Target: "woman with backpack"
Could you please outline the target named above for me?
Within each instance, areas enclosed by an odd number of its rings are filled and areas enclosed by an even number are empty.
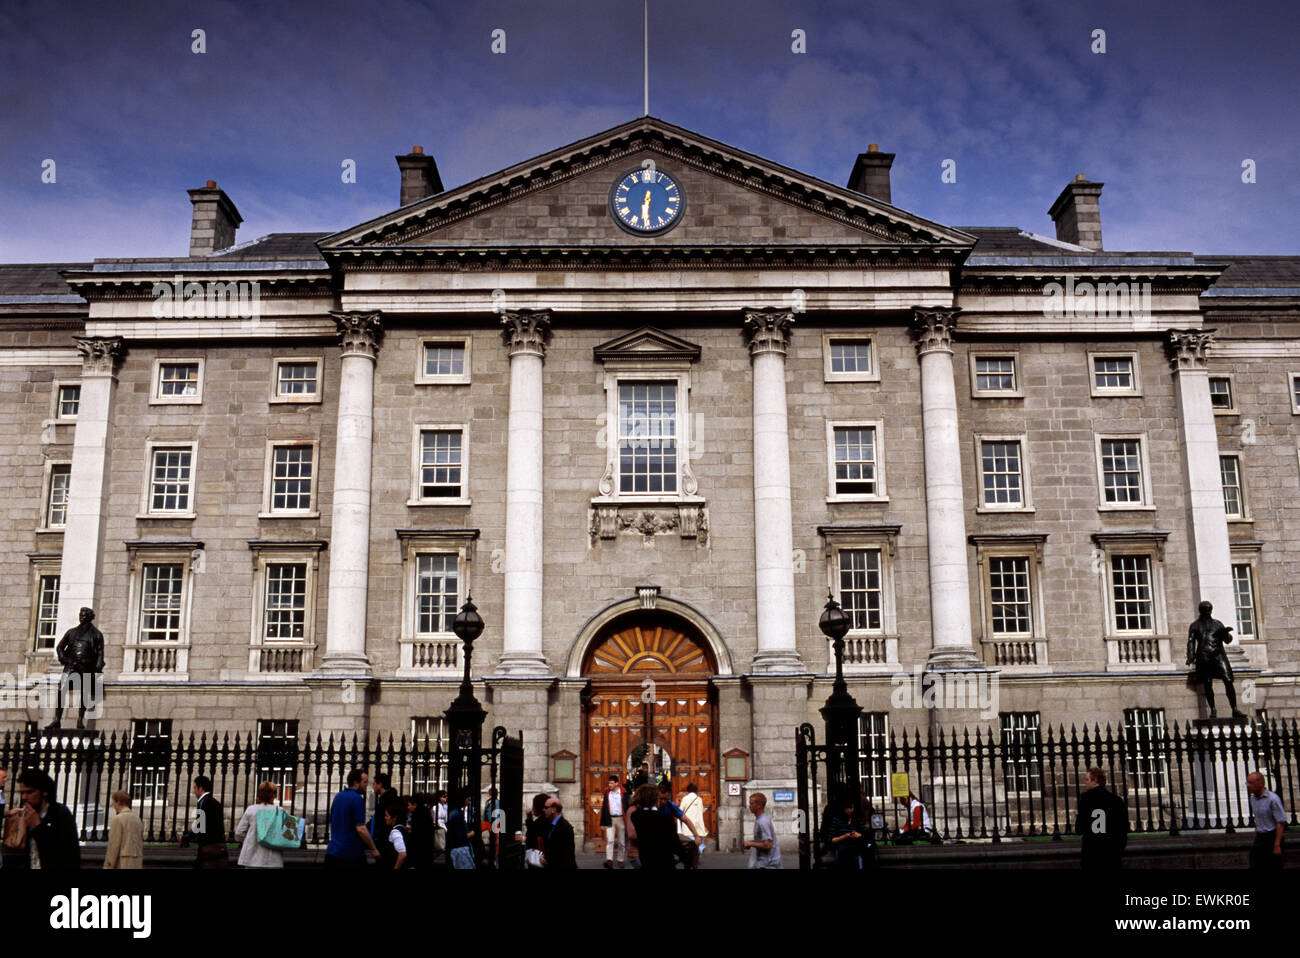
[[[388,791],[381,802],[381,808],[376,810],[376,815],[381,817],[387,832],[388,843],[381,854],[378,864],[379,870],[404,870],[409,868],[407,844],[410,833],[406,827],[407,813],[406,801]]]
[[[236,827],[234,837],[242,842],[237,864],[246,868],[283,868],[283,855],[280,849],[259,842],[258,816],[262,813],[279,817],[284,812],[276,803],[278,788],[273,782],[265,781],[258,786],[256,796],[257,802],[246,809]]]

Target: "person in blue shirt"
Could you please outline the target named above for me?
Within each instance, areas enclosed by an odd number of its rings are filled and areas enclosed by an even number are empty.
[[[347,776],[347,785],[333,799],[330,811],[330,830],[331,838],[326,850],[325,863],[326,868],[364,868],[366,852],[378,860],[380,854],[367,827],[365,793],[368,777],[366,772],[354,768]]]

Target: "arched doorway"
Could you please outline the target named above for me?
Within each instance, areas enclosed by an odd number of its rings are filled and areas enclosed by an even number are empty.
[[[716,673],[716,661],[705,643],[686,620],[661,610],[629,613],[607,624],[583,656],[582,673],[590,682],[583,732],[583,781],[585,804],[585,838],[598,850],[604,849],[604,830],[599,827],[599,815],[609,774],[617,774],[622,781],[633,771],[633,763],[643,761],[668,776],[677,801],[691,782],[696,785],[705,807],[705,823],[710,835],[717,836],[716,813],[718,792],[717,707],[710,680]]]

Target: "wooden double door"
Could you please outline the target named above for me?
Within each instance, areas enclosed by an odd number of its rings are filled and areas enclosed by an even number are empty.
[[[707,648],[680,625],[650,615],[618,623],[588,654],[583,669],[591,684],[585,715],[583,769],[586,839],[603,851],[605,835],[598,818],[610,774],[626,780],[642,761],[650,765],[653,776],[667,775],[675,801],[681,802],[688,784],[695,784],[705,807],[705,825],[710,835],[717,835],[718,762],[716,697],[709,682],[716,669]]]

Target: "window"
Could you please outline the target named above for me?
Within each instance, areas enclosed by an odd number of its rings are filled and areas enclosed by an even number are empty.
[[[1032,634],[1032,607],[1030,581],[1030,562],[1028,557],[990,557],[988,564],[992,631],[995,636],[1016,636]]]
[[[412,717],[412,746],[415,754],[412,763],[412,792],[433,794],[446,786],[447,755],[450,743],[446,719],[442,717]]]
[[[60,585],[60,574],[47,573],[37,575],[37,587],[35,600],[36,610],[33,644],[34,650],[54,649],[57,638],[57,621]]]
[[[1256,601],[1252,563],[1232,563],[1232,572],[1238,637],[1245,639],[1257,639],[1257,630]]]
[[[304,638],[306,625],[307,563],[277,563],[268,563],[265,574],[264,617],[265,630],[264,638],[269,641],[300,640]]]
[[[81,393],[81,387],[79,383],[56,383],[55,419],[65,421],[74,420],[78,417]]]
[[[880,378],[876,360],[874,340],[868,336],[852,337],[828,334],[823,335],[824,380],[828,382],[840,381],[847,382],[878,382]]]
[[[133,802],[148,803],[165,801],[171,755],[170,739],[172,724],[170,719],[134,719],[132,724],[131,764],[129,789]]]
[[[676,382],[633,383],[621,382],[618,388],[618,438],[619,492],[625,495],[676,493],[678,476],[677,445],[677,405]]]
[[[982,637],[984,656],[989,665],[1001,668],[1022,666],[1039,667],[1046,665],[1048,646],[1042,612],[1042,567],[1047,533],[986,533],[970,535],[969,540],[975,546],[981,593]]]
[[[1226,376],[1212,376],[1208,379],[1211,405],[1216,413],[1234,413],[1236,409],[1231,378]]]
[[[850,630],[861,631],[880,631],[882,627],[882,594],[881,549],[838,549],[839,602],[851,621]]]
[[[271,389],[270,401],[274,403],[317,403],[321,401],[321,388],[320,373],[322,366],[322,360],[314,358],[288,357],[274,359],[273,364],[274,373]]]
[[[412,504],[444,501],[459,504],[467,501],[465,479],[465,427],[448,427],[417,428],[417,472],[415,493]]]
[[[146,563],[143,568],[139,625],[139,641],[146,643],[167,643],[180,642],[182,635],[182,615],[184,594],[185,568],[182,563]]]
[[[1293,414],[1300,414],[1300,373],[1292,372],[1289,377],[1290,391],[1289,389]]]
[[[835,499],[885,499],[884,478],[879,445],[880,423],[827,423],[830,460],[830,498]]]
[[[269,448],[269,474],[267,478],[266,501],[268,514],[314,514],[314,466],[317,446],[313,443],[270,443]]]
[[[1166,742],[1164,709],[1133,708],[1124,710],[1125,749],[1127,756],[1127,771],[1130,788],[1149,790],[1164,790],[1167,786],[1165,755]]]
[[[296,777],[296,769],[298,758],[298,738],[299,724],[297,720],[271,719],[260,719],[257,724],[257,765],[256,782],[270,781],[280,787],[279,800],[287,805],[292,801]]]
[[[1098,468],[1101,492],[1101,509],[1152,508],[1149,470],[1146,466],[1146,455],[1142,438],[1129,436],[1104,436],[1097,439]]]
[[[1040,714],[1036,712],[1011,712],[1000,714],[1000,726],[1003,757],[1003,774],[1006,791],[1010,793],[1036,793],[1042,791],[1042,774],[1040,744]]]
[[[1220,455],[1221,475],[1226,516],[1230,518],[1242,519],[1247,517],[1244,493],[1242,482],[1240,459],[1235,455]]]
[[[159,359],[155,361],[151,404],[196,404],[201,403],[204,360],[200,359]]]
[[[419,554],[417,558],[415,601],[416,635],[450,634],[452,622],[458,610],[458,556],[441,554]]]
[[[146,513],[151,515],[166,514],[193,515],[193,470],[194,446],[151,446],[149,459],[150,467],[146,501]]]
[[[888,724],[888,714],[881,712],[866,712],[861,715],[859,721],[859,741],[860,781],[867,794],[873,801],[873,805],[883,809],[891,800]]]
[[[1111,559],[1111,583],[1114,606],[1114,627],[1116,632],[1151,632],[1155,631],[1154,618],[1154,597],[1152,581],[1151,557],[1146,555],[1117,555]]]
[[[254,596],[249,661],[249,675],[277,673],[295,674],[311,671],[314,646],[314,614],[316,603],[316,578],[319,566],[319,554],[327,544],[322,540],[253,540],[249,542],[255,561]]]
[[[46,505],[44,513],[44,528],[63,528],[66,524],[71,472],[71,463],[49,463]]]
[[[1018,356],[1006,353],[989,355],[972,353],[970,357],[972,396],[986,398],[1018,398],[1023,396],[1017,369]]]
[[[1140,386],[1136,353],[1107,354],[1089,353],[1091,392],[1092,396],[1122,395],[1140,395]]]
[[[418,364],[416,382],[420,384],[466,384],[470,382],[470,339],[466,337],[422,341],[418,352]]]
[[[980,484],[979,511],[1030,510],[1027,464],[1023,457],[1024,437],[977,437],[977,470]]]

